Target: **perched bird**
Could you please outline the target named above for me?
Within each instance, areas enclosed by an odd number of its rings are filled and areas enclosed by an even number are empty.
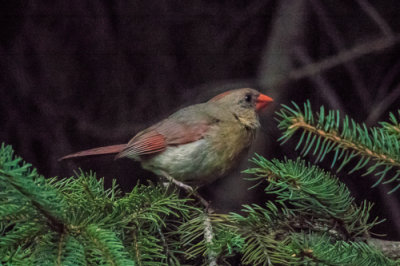
[[[130,158],[141,162],[142,167],[160,176],[169,177],[184,183],[199,186],[212,182],[225,174],[238,163],[242,156],[246,153],[254,138],[256,130],[260,125],[257,113],[273,101],[271,98],[253,89],[245,88],[241,89],[230,90],[216,96],[207,102],[189,106],[178,111],[161,121],[137,134],[126,144],[115,145],[91,149],[64,156],[60,160],[78,157],[116,153],[116,159],[123,158]]]

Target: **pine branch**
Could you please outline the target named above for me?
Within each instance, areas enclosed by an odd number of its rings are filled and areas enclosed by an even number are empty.
[[[60,239],[58,249],[57,261],[57,265],[87,265],[87,262],[85,256],[85,250],[83,246],[75,237],[68,234],[61,238]]]
[[[375,225],[380,222],[378,219],[368,222],[372,204],[363,201],[358,207],[354,202],[354,198],[350,196],[350,192],[344,184],[339,182],[338,178],[323,170],[314,165],[308,164],[298,159],[297,161],[287,160],[281,161],[274,159],[270,161],[258,155],[250,161],[256,164],[256,168],[251,168],[243,172],[254,175],[250,180],[266,180],[268,184],[265,189],[265,193],[275,195],[277,201],[285,205],[295,219],[296,223],[300,221],[308,225],[308,228],[315,229],[315,225],[324,224],[328,230],[334,230],[344,236],[344,240],[353,239],[357,236],[366,234]]]
[[[347,116],[341,119],[339,111],[326,111],[322,105],[320,111],[314,114],[312,110],[309,102],[306,102],[303,110],[293,102],[293,107],[284,105],[278,114],[279,128],[283,131],[283,135],[279,140],[284,143],[291,138],[300,129],[302,133],[297,145],[296,150],[303,146],[301,153],[304,156],[312,152],[313,155],[317,156],[315,162],[322,161],[328,153],[333,152],[334,155],[331,166],[332,168],[339,159],[341,163],[337,169],[338,172],[354,158],[358,157],[358,163],[353,166],[349,173],[351,173],[362,168],[367,168],[364,174],[365,176],[374,172],[378,179],[373,187],[379,184],[386,178],[383,183],[399,182],[400,168],[400,140],[395,136],[383,128],[376,127],[369,129],[364,125],[358,124]],[[400,187],[400,183],[389,192],[389,194]],[[395,172],[391,177],[386,177],[392,170]]]
[[[88,245],[87,251],[93,255],[91,257],[95,259],[94,262],[97,264],[120,265],[134,265],[133,261],[129,259],[128,260],[129,256],[124,247],[120,239],[111,231],[105,230],[93,224],[87,227],[84,233],[88,238],[87,246]]]
[[[252,160],[257,166],[246,171],[253,175],[252,179],[262,182],[267,180],[266,193],[276,195],[276,202],[268,201],[265,206],[245,205],[242,214],[233,213],[226,215],[206,212],[187,199],[181,199],[176,191],[152,184],[146,185],[137,184],[130,193],[123,195],[114,181],[110,189],[104,189],[104,179],[97,179],[94,173],[77,172],[75,177],[64,179],[45,179],[37,175],[35,170],[13,155],[11,148],[3,145],[0,149],[0,201],[5,207],[0,207],[0,263],[11,265],[166,265],[198,264],[201,260],[204,264],[215,265],[220,262],[228,265],[233,256],[239,255],[243,264],[251,265],[262,264],[294,264],[321,263],[330,265],[367,263],[366,256],[372,263],[395,263],[376,249],[363,243],[371,228],[378,220],[369,218],[371,205],[366,202],[356,205],[345,186],[333,176],[316,167],[299,160],[291,161],[267,160],[259,156]],[[51,202],[59,198],[62,202]],[[55,205],[60,209],[51,210]],[[60,226],[54,226],[56,221]]]
[[[382,122],[380,123],[383,128],[388,132],[388,134],[392,135],[399,139],[400,139],[400,121],[398,121],[398,118],[396,118],[395,114],[391,113],[390,112],[389,117],[390,122]],[[398,115],[400,118],[400,110],[398,110]]]
[[[258,156],[253,161],[257,166],[244,172],[254,175],[251,179],[257,181],[264,180],[269,183],[264,191],[276,196],[276,203],[268,202],[265,208],[257,205],[245,206],[245,216],[235,214],[226,221],[245,239],[245,246],[242,259],[245,264],[255,264],[267,261],[271,263],[290,264],[300,264],[319,263],[325,265],[341,265],[345,264],[354,265],[397,265],[394,261],[387,259],[379,249],[375,251],[376,245],[371,248],[364,243],[365,238],[369,239],[369,230],[379,222],[376,218],[370,221],[369,214],[372,205],[364,201],[359,207],[355,204],[346,187],[335,177],[316,167],[299,160],[294,161],[288,160],[282,161],[274,160],[270,161]],[[364,256],[367,252],[370,261],[366,261]],[[363,236],[362,240],[357,236]]]
[[[328,237],[324,235],[312,234],[294,234],[292,237],[292,241],[290,244],[290,248],[293,252],[292,256],[299,259],[296,263],[306,265],[315,263],[319,265],[375,265],[397,265],[398,262],[396,262],[387,258],[379,251],[362,242],[333,241]]]
[[[243,264],[248,265],[253,265],[266,264],[264,265],[278,264],[287,265],[293,262],[293,258],[286,248],[290,240],[288,235],[290,231],[288,224],[289,212],[284,205],[278,206],[271,202],[267,202],[264,208],[255,204],[249,205],[245,205],[243,211],[246,215],[232,213],[227,218],[227,223],[231,226],[228,230],[234,231],[241,235],[244,241],[244,244],[241,251]]]
[[[34,261],[34,264],[82,265],[91,264],[106,264],[126,265],[136,259],[138,263],[143,265],[166,264],[167,254],[163,254],[163,246],[159,237],[159,232],[171,230],[170,224],[180,224],[190,218],[192,213],[199,208],[187,204],[188,199],[181,199],[175,191],[158,186],[150,185],[146,186],[138,184],[129,194],[124,195],[118,190],[115,181],[110,189],[104,189],[104,179],[97,180],[95,174],[77,173],[76,177],[65,179],[46,179],[38,175],[35,169],[14,155],[10,146],[1,145],[0,153],[0,262],[13,261]],[[169,250],[169,257],[182,257],[177,239],[166,239],[166,245],[176,248]],[[127,251],[133,242],[132,236],[135,236],[140,258]],[[24,257],[19,256],[21,246],[24,250]]]

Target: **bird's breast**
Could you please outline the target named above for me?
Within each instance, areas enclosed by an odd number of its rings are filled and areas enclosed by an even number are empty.
[[[148,169],[160,176],[164,171],[176,179],[185,182],[201,184],[210,183],[224,174],[235,165],[245,152],[250,145],[253,135],[251,132],[243,131],[238,131],[234,128],[227,130],[218,126],[216,130],[211,129],[203,138],[193,142],[181,145],[172,146],[168,146],[166,150],[148,159],[142,160],[142,164],[143,168]]]

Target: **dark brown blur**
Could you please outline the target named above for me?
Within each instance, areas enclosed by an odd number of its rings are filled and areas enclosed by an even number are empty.
[[[141,169],[139,164],[128,160],[113,160],[113,156],[79,159],[61,163],[56,160],[69,153],[98,146],[125,143],[137,132],[186,105],[204,101],[227,89],[245,87],[253,87],[275,99],[275,105],[269,108],[261,118],[262,129],[258,134],[257,142],[251,153],[257,152],[269,158],[296,157],[293,143],[282,146],[275,142],[279,135],[272,115],[281,103],[310,101],[315,109],[321,105],[341,111],[370,126],[376,125],[378,121],[388,120],[388,112],[400,109],[400,9],[397,0],[334,0],[320,1],[316,0],[186,1],[100,1],[80,0],[24,1],[1,1],[0,16],[0,141],[12,145],[16,153],[35,166],[45,176],[70,176],[80,167],[84,170],[94,170],[110,184],[112,178],[117,178],[122,190],[129,191],[139,178],[143,182],[152,175]],[[377,203],[374,214],[390,220],[376,230],[388,234],[391,239],[400,239],[400,190],[392,195],[386,195],[393,185],[382,185],[371,189],[375,177],[360,177],[362,171],[349,176],[343,171],[337,174],[349,187],[357,200],[368,199]],[[220,211],[239,210],[240,204],[264,200],[262,189],[247,191],[252,184],[243,180],[239,172],[249,166],[246,160],[233,175],[201,190]],[[320,164],[328,169],[330,163]]]

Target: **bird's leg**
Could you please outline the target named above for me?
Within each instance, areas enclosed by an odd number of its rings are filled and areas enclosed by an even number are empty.
[[[190,186],[179,181],[175,179],[171,176],[165,172],[162,172],[163,175],[167,180],[175,185],[180,188],[185,190],[188,194],[192,195],[200,201],[202,205],[206,208],[207,212],[210,211],[211,211],[209,202],[202,197],[197,191]]]

